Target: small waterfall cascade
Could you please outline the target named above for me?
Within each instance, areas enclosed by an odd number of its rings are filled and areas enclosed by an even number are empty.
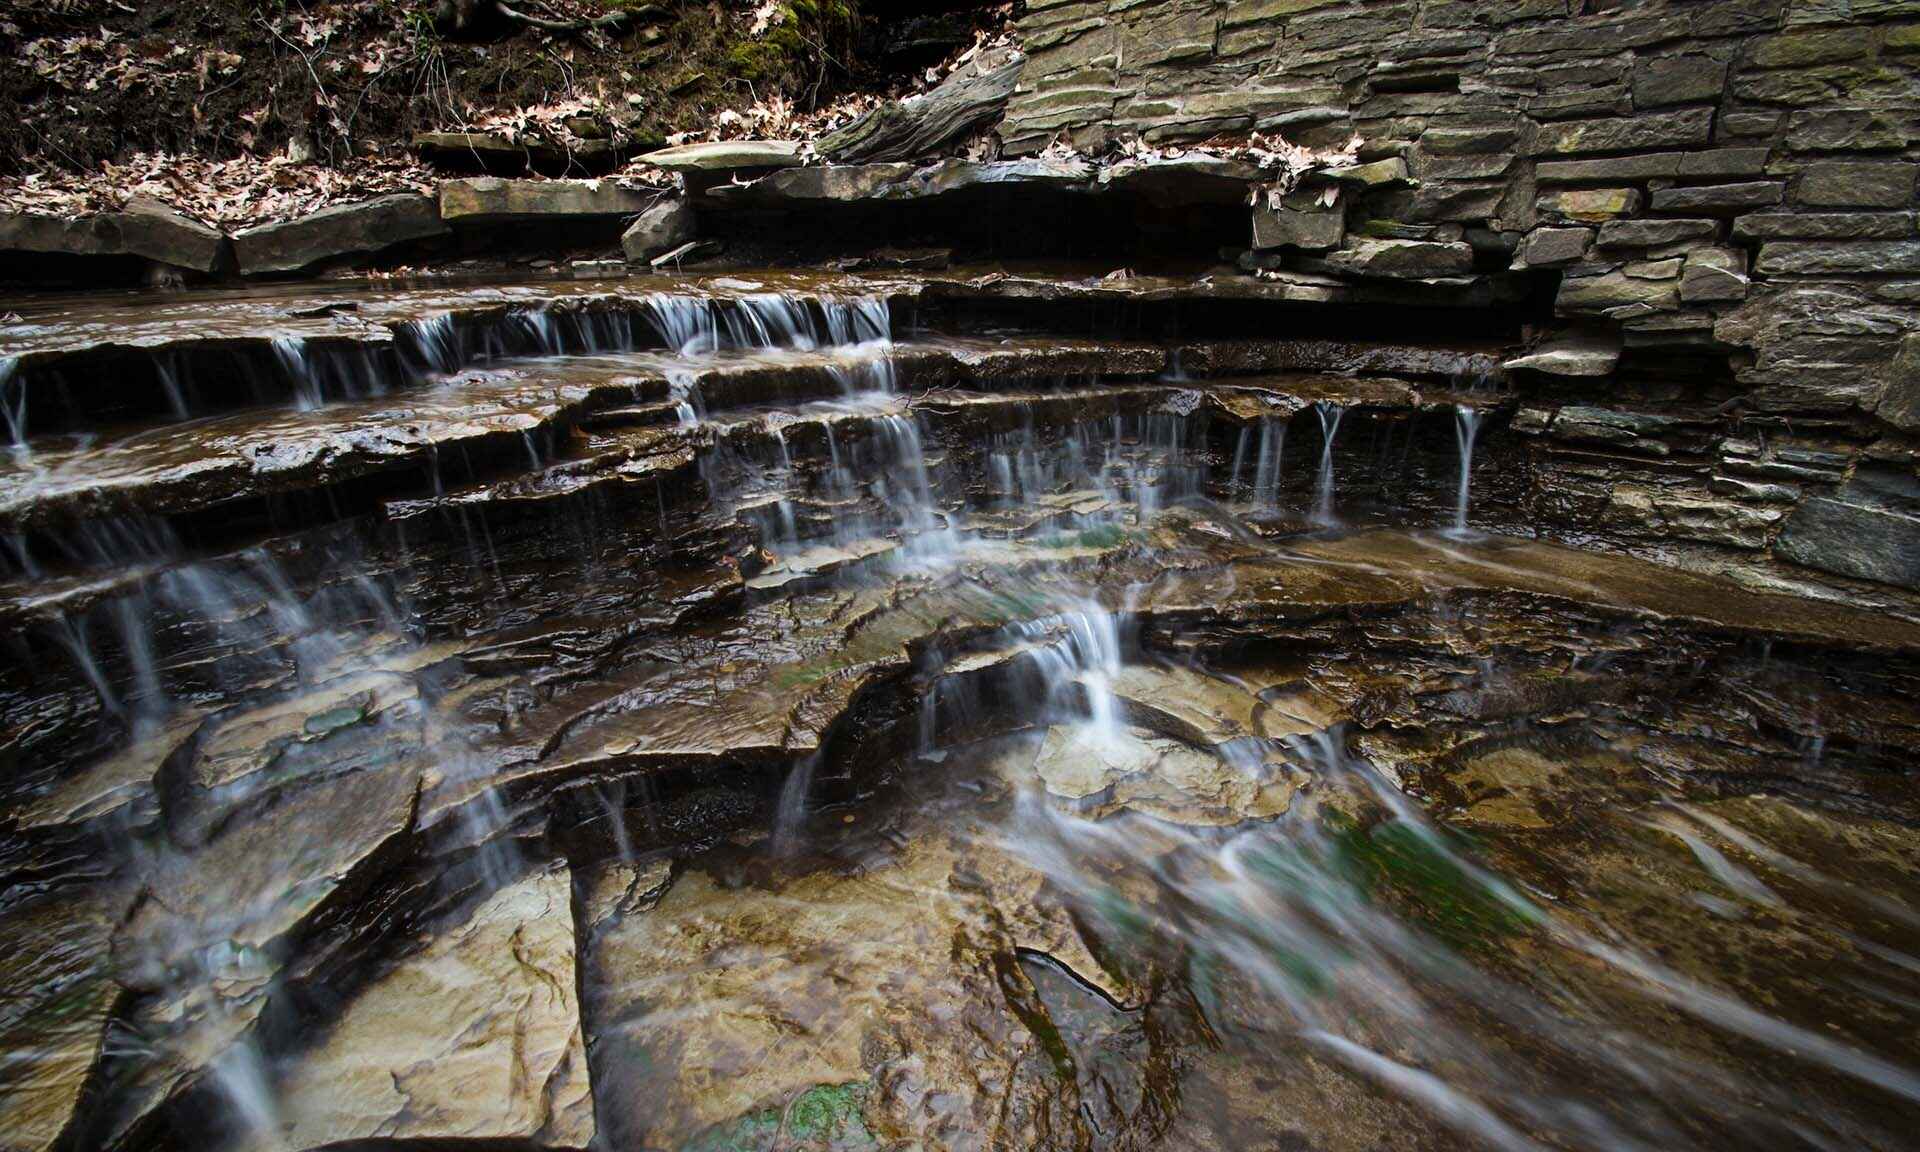
[[[27,454],[27,392],[18,374],[18,357],[0,357],[0,420],[4,420],[11,450],[17,455]]]
[[[1260,507],[1278,508],[1283,464],[1287,422],[1282,419],[1268,417],[1261,420],[1257,463],[1252,493],[1253,502]]]
[[[1322,451],[1316,483],[1313,518],[1316,523],[1330,525],[1336,523],[1334,511],[1334,490],[1333,451],[1344,410],[1342,405],[1329,401],[1315,403],[1315,411],[1320,423],[1323,439]]]
[[[1476,440],[1482,417],[1478,409],[1463,404],[1455,406],[1456,436],[1459,453],[1459,468],[1453,522],[1453,532],[1462,533],[1467,531],[1472,462]]]

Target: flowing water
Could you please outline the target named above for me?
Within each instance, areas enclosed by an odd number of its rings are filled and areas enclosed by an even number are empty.
[[[324,302],[242,303],[217,319],[156,318],[151,394],[88,424],[86,337],[14,336],[0,379],[14,449],[5,479],[6,746],[0,1100],[11,1148],[508,1146],[566,1148],[1902,1148],[1919,1118],[1920,809],[1910,792],[1920,629],[1910,618],[1779,596],[1601,551],[1465,529],[1477,451],[1476,525],[1518,524],[1496,474],[1513,459],[1498,382],[1479,382],[1472,407],[1396,401],[1404,381],[1209,375],[1171,352],[1150,369],[1127,338],[909,325],[889,286],[765,278],[574,302],[508,290]],[[1321,435],[1317,469],[1287,477],[1284,442],[1294,419]]]

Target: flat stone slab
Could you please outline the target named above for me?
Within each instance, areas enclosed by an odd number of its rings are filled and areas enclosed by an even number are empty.
[[[439,189],[439,211],[442,221],[455,227],[480,224],[606,219],[636,216],[654,205],[660,196],[659,192],[630,189],[608,180],[542,180],[477,177],[444,182]]]
[[[1618,342],[1597,338],[1551,340],[1530,353],[1506,361],[1503,367],[1508,370],[1526,370],[1549,375],[1568,377],[1601,377],[1611,374],[1617,365],[1621,350]]]
[[[568,871],[562,866],[548,868],[500,889],[458,924],[445,929],[352,999],[315,1049],[303,1054],[278,1084],[277,1129],[255,1146],[264,1149],[317,1149],[364,1141],[476,1142],[555,1150],[586,1149],[596,1130],[576,981],[576,938]]]
[[[744,169],[787,168],[803,164],[801,142],[795,141],[734,140],[679,145],[644,154],[637,159],[641,162],[670,171],[683,172],[708,172]]]
[[[433,198],[423,194],[399,193],[350,204],[334,205],[293,220],[242,230],[233,237],[238,270],[244,275],[298,272],[321,262],[352,255],[373,253],[398,244],[447,234],[448,229],[439,217]]]
[[[343,402],[304,412],[290,408],[241,410],[225,416],[153,427],[104,443],[42,446],[0,458],[0,522],[20,526],[127,512],[178,513],[246,497],[322,486],[376,471],[425,462],[437,452],[462,448],[522,452],[521,439],[582,408],[597,397],[612,403],[633,397],[632,383],[616,378],[596,384],[553,382],[530,369],[493,373],[470,372],[439,386],[381,400]]]
[[[28,212],[0,213],[0,250],[79,256],[135,256],[204,273],[214,272],[224,261],[228,241],[220,231],[190,218],[147,196],[134,196],[122,211],[71,218]]]

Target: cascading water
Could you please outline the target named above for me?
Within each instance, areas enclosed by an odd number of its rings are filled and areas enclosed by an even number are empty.
[[[1900,1054],[1920,913],[1847,869],[1902,866],[1912,837],[1849,772],[1899,762],[1906,737],[1834,720],[1834,686],[1727,642],[1769,627],[1705,597],[1634,608],[1672,583],[1537,542],[1395,531],[1296,534],[1281,505],[1286,422],[1198,368],[1190,387],[990,376],[974,366],[1024,349],[971,336],[953,384],[903,395],[883,296],[661,295],[626,310],[575,301],[496,321],[413,320],[370,362],[323,336],[277,351],[311,405],[365,395],[373,385],[516,356],[429,388],[434,396],[521,377],[594,396],[560,420],[488,426],[486,441],[255,504],[180,501],[181,516],[22,520],[3,538],[19,618],[55,668],[14,666],[0,690],[8,753],[34,770],[8,865],[56,909],[91,885],[111,889],[93,955],[126,964],[89,1035],[136,1020],[86,1083],[103,1116],[147,1108],[142,1074],[181,1067],[195,1092],[160,1114],[186,1137],[223,1101],[237,1144],[337,1147],[393,1142],[710,1147],[833,1139],[1091,1148],[1288,1146],[1649,1148],[1894,1146],[1920,1086]],[[1313,517],[1331,525],[1340,404],[1322,403]],[[1480,408],[1460,408],[1455,526],[1464,528]],[[1348,491],[1406,458],[1396,437],[1377,453],[1347,445]],[[1729,785],[1755,772],[1832,791],[1840,804]],[[503,913],[490,902],[532,877],[556,883]],[[500,1098],[541,1102],[521,1131],[492,1107]],[[52,982],[65,1038],[83,984]],[[390,429],[349,427],[344,452],[381,439]],[[206,375],[183,398],[231,403]],[[1445,473],[1444,443],[1408,473]],[[1868,915],[1824,919],[1868,891]],[[602,1127],[561,1131],[568,1108]]]
[[[1316,483],[1313,518],[1317,524],[1330,525],[1336,522],[1334,511],[1334,495],[1335,481],[1333,467],[1334,444],[1344,412],[1343,405],[1328,401],[1320,401],[1315,406],[1323,437],[1323,447]]]
[[[1457,405],[1455,409],[1456,421],[1456,437],[1459,454],[1459,471],[1453,523],[1453,530],[1457,533],[1466,532],[1468,525],[1469,497],[1473,454],[1481,418],[1480,410],[1464,405]]]

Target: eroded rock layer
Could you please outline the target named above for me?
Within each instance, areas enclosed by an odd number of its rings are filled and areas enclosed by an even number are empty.
[[[1890,1146],[1920,1096],[1906,1041],[1920,1022],[1896,990],[1914,955],[1920,614],[1904,582],[1805,561],[1829,551],[1797,533],[1680,551],[1646,523],[1562,515],[1544,474],[1671,442],[1691,457],[1743,451],[1711,420],[1633,427],[1540,385],[1501,314],[1474,330],[1364,332],[1364,311],[1303,330],[1287,296],[1183,279],[762,277],[680,281],[662,293],[497,288],[243,297],[182,312],[42,314],[9,345],[12,446],[5,458],[4,749],[0,1108],[8,1148],[674,1148]],[[1753,467],[1813,466],[1769,441]]]

